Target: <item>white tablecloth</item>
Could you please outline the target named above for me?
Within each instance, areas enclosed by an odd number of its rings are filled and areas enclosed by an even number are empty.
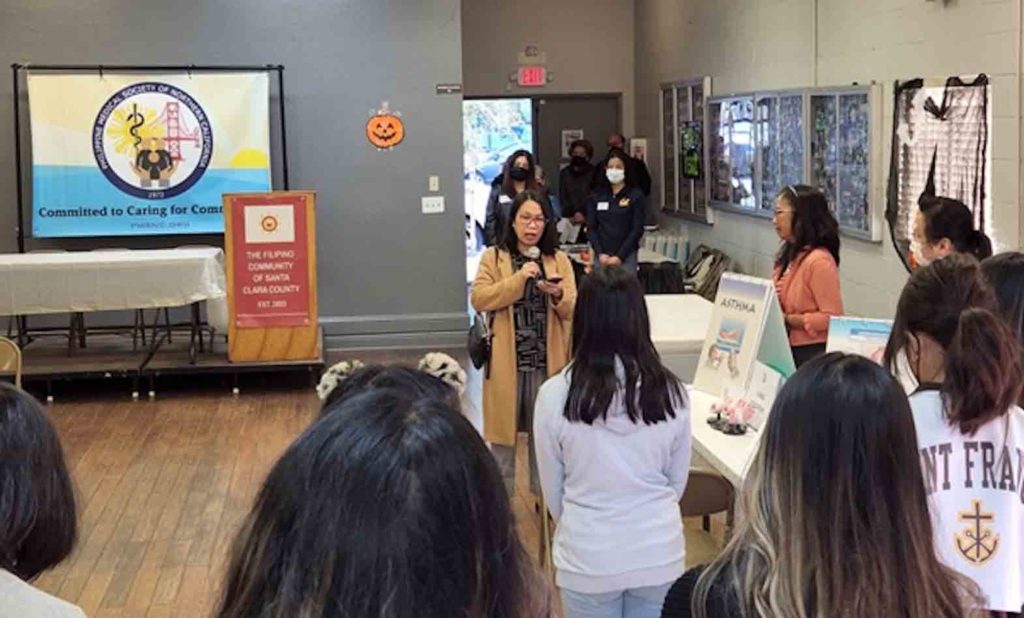
[[[711,319],[713,304],[702,297],[694,294],[682,294],[678,295],[645,295],[650,320],[652,340],[660,353],[685,352],[700,352]]]
[[[693,381],[699,361],[702,345],[710,322],[713,304],[698,295],[646,295],[646,299],[650,321],[652,340],[664,364],[669,368],[681,379],[687,382]]]
[[[0,315],[20,315],[175,307],[206,300],[225,298],[227,289],[222,249],[211,247],[161,250],[132,250],[13,254],[0,255]]]
[[[688,392],[690,397],[693,447],[706,461],[736,487],[741,485],[758,446],[762,433],[749,428],[746,434],[738,436],[725,434],[711,427],[707,421],[714,416],[711,412],[711,405],[719,399],[711,395],[691,388]]]

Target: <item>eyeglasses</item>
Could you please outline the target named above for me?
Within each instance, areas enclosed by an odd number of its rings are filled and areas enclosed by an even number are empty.
[[[519,222],[526,226],[544,226],[548,220],[542,216],[536,217],[522,216],[517,217]]]

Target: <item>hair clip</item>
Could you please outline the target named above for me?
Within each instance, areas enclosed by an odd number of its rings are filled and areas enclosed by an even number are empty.
[[[418,364],[418,369],[440,379],[454,389],[461,396],[466,392],[468,379],[466,373],[454,358],[446,354],[438,352],[433,352],[425,355]]]
[[[325,401],[338,386],[353,373],[365,366],[361,361],[357,360],[346,361],[339,362],[327,369],[321,378],[316,388],[317,394],[321,401]]]

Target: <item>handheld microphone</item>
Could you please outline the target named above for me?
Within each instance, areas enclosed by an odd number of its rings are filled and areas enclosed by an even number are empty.
[[[540,266],[540,280],[546,280],[543,263],[541,260],[541,252],[539,248],[535,246],[527,248],[525,255],[526,257]]]

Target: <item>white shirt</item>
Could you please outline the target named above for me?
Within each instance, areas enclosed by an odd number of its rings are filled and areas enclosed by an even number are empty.
[[[938,390],[921,390],[910,398],[917,434],[926,489],[928,493],[938,554],[946,564],[977,583],[987,600],[984,608],[995,611],[1019,612],[1024,604],[1024,410],[1014,405],[1007,414],[987,423],[973,436],[964,435],[945,418],[942,398]]]
[[[534,414],[534,436],[542,489],[550,512],[558,522],[552,551],[558,586],[580,593],[595,594],[670,583],[684,572],[685,546],[679,503],[687,482],[691,455],[690,411],[685,405],[676,406],[675,417],[652,425],[630,421],[620,395],[614,398],[606,420],[596,419],[591,426],[581,422],[569,423],[563,413],[569,390],[569,368],[547,381],[539,391]]]
[[[77,607],[67,602],[50,595],[37,589],[6,570],[0,569],[0,616],[15,618],[84,618],[85,614]]]

